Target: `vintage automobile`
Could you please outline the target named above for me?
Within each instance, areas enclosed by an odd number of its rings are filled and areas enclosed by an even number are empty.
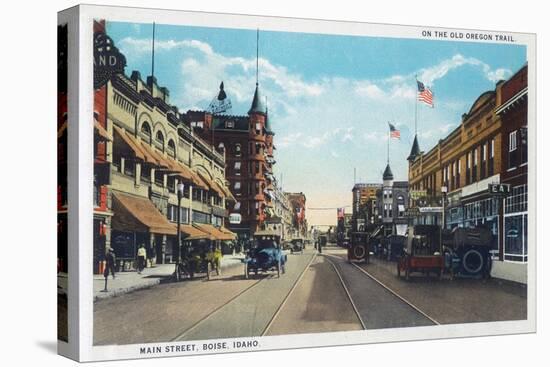
[[[384,249],[385,259],[389,261],[397,261],[400,256],[402,256],[404,249],[406,244],[407,238],[406,236],[398,235],[390,235],[385,238],[384,245]]]
[[[244,260],[242,260],[244,264],[244,277],[247,279],[252,271],[256,275],[260,272],[276,271],[278,277],[285,272],[285,265],[287,261],[287,256],[282,250],[280,244],[280,235],[274,232],[266,230],[259,231],[254,234],[252,246],[248,251]]]
[[[297,238],[292,240],[291,239],[289,250],[290,248],[291,253],[300,252],[298,253],[303,253],[304,248],[304,244],[303,239]]]
[[[397,276],[400,277],[403,272],[406,280],[409,280],[411,272],[420,272],[428,276],[433,272],[441,279],[445,266],[444,256],[440,252],[440,231],[439,226],[431,225],[417,225],[408,228],[407,234],[406,245],[402,254],[398,259],[397,266]]]
[[[468,277],[478,277],[489,278],[492,266],[491,251],[491,247],[494,237],[490,229],[483,227],[477,227],[475,228],[455,228],[451,230],[444,231],[443,236],[443,252],[445,256],[446,266],[449,270],[451,277],[457,276]]]
[[[363,261],[369,264],[370,254],[368,249],[369,235],[367,232],[352,232],[350,241],[347,246],[347,256],[348,262],[357,261]]]
[[[181,260],[177,268],[176,275],[176,280],[193,279],[196,274],[199,273],[205,274],[209,281],[214,270],[218,276],[221,275],[221,260],[223,256],[220,248],[216,246],[210,241],[202,240],[199,241],[193,241],[189,244],[185,246],[182,246],[181,255]]]

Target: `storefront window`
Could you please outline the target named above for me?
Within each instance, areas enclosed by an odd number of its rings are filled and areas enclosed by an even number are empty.
[[[527,262],[527,214],[519,214],[521,215],[506,216],[504,223],[505,247],[504,259],[510,261]]]

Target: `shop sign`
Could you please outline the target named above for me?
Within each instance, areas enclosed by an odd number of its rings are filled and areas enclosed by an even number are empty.
[[[94,70],[94,88],[98,89],[105,85],[110,80],[112,76],[118,73],[123,73],[126,65],[126,58],[114,45],[113,40],[103,32],[96,32],[94,35],[94,48],[93,52]]]
[[[496,195],[502,195],[507,196],[510,192],[510,185],[508,184],[488,184],[488,187],[489,193]]]
[[[420,211],[418,207],[411,207],[406,210],[404,214],[405,217],[415,217],[419,215],[420,213]]]
[[[410,190],[409,195],[411,199],[415,200],[427,196],[427,191],[425,190]]]
[[[237,213],[231,213],[229,216],[229,223],[232,224],[240,224],[242,219],[241,214]]]
[[[441,207],[420,207],[419,210],[422,213],[441,213],[443,212],[443,208]]]

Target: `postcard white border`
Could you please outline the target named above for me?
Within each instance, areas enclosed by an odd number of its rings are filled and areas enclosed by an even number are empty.
[[[93,108],[92,51],[93,19],[105,19],[109,21],[148,23],[155,22],[164,24],[228,28],[253,29],[288,32],[297,32],[420,39],[422,30],[439,30],[450,31],[451,29],[438,27],[396,25],[243,15],[105,6],[81,5],[79,24],[80,59],[91,61],[80,65],[79,124],[91,127],[78,130],[79,196],[78,214],[80,218],[78,238],[79,259],[70,258],[71,262],[78,261],[79,285],[78,301],[80,308],[78,323],[80,332],[79,360],[84,361],[141,358],[138,345],[93,346],[93,280],[91,276],[93,252],[92,186],[89,179],[93,174],[93,127],[92,114]],[[501,32],[512,35],[517,40],[514,44],[527,46],[529,98],[528,110],[529,132],[528,204],[529,208],[528,236],[530,243],[528,269],[528,319],[521,321],[458,324],[408,328],[276,336],[252,338],[260,341],[260,348],[247,350],[266,350],[375,343],[432,339],[526,333],[535,332],[536,326],[536,199],[536,57],[536,40],[534,34],[511,32]],[[147,357],[160,357],[210,353],[201,351],[190,353],[156,354]],[[490,41],[449,39],[445,41],[462,42],[495,43]],[[478,32],[481,30],[453,29],[458,32]],[[176,343],[153,343],[140,345],[168,345]],[[228,353],[232,350],[225,350],[218,353]],[[240,353],[248,349],[234,350]],[[196,345],[202,341],[193,341]],[[230,341],[239,339],[224,339]]]

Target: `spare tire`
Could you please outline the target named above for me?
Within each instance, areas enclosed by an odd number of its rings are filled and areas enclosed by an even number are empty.
[[[358,245],[353,247],[353,254],[356,259],[362,259],[365,257],[366,253],[366,249],[364,245]]]
[[[463,268],[467,273],[471,275],[475,275],[479,274],[482,270],[484,266],[484,257],[478,249],[472,248],[464,253],[462,260],[462,264]]]

